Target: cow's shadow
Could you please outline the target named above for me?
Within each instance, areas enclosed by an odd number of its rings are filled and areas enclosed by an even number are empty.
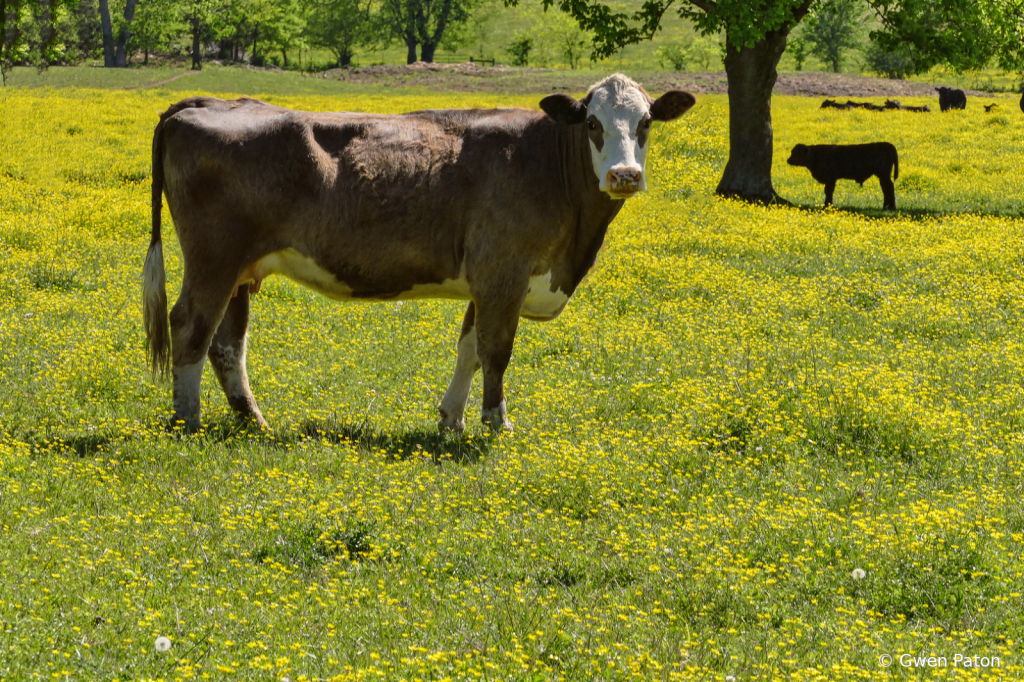
[[[388,461],[404,461],[411,458],[429,457],[435,465],[446,461],[462,464],[474,463],[489,453],[494,446],[494,438],[486,434],[460,434],[440,431],[435,427],[419,428],[403,431],[387,431],[373,428],[366,422],[344,423],[330,417],[329,419],[309,419],[300,423],[296,430],[298,438],[354,447],[361,454],[380,456],[383,452]]]
[[[988,213],[978,212],[953,212],[945,210],[929,209],[916,207],[906,208],[901,207],[894,211],[872,208],[833,205],[831,208],[840,213],[860,216],[867,219],[878,220],[897,218],[908,219],[914,221],[922,221],[958,215],[971,215],[1005,217],[1021,217],[1021,214],[1012,212],[1003,213],[995,212]],[[792,208],[809,212],[821,212],[827,210],[822,203],[804,203],[792,202]]]
[[[926,220],[932,218],[937,218],[949,215],[949,211],[941,211],[933,209],[913,208],[899,208],[894,211],[887,211],[881,208],[867,208],[856,206],[834,206],[829,207],[839,213],[844,213],[874,220],[881,220],[895,218],[903,218],[913,220]],[[804,204],[793,202],[793,208],[812,213],[819,213],[827,210],[823,204]]]
[[[472,463],[491,452],[495,439],[486,433],[462,434],[440,431],[435,427],[419,428],[401,431],[388,431],[372,427],[367,421],[347,423],[333,417],[324,419],[307,419],[289,427],[282,425],[276,428],[265,429],[250,420],[242,420],[230,414],[218,414],[207,417],[199,433],[187,434],[172,425],[169,419],[164,419],[161,423],[165,430],[174,433],[181,438],[199,438],[210,443],[230,443],[240,439],[272,448],[287,448],[300,442],[316,441],[352,447],[362,455],[385,456],[386,461],[403,461],[417,457],[428,457],[436,464],[451,462],[462,464]],[[88,449],[88,443],[76,444],[74,450]]]

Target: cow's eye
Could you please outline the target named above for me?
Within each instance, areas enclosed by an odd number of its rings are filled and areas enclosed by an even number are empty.
[[[593,119],[590,119],[587,121],[588,129],[592,131],[596,129],[596,123]]]

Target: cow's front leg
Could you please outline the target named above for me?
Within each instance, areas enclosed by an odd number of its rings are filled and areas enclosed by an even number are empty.
[[[833,180],[825,183],[825,201],[824,206],[828,207],[832,205],[833,201],[833,197],[836,184],[836,180]]]
[[[441,418],[437,424],[440,429],[461,432],[465,429],[464,415],[475,373],[480,369],[481,365],[477,352],[477,337],[475,319],[475,304],[470,302],[465,314],[457,346],[458,356],[453,376],[439,407]]]
[[[504,301],[499,303],[492,301],[478,300],[476,313],[477,329],[477,353],[483,370],[483,388],[482,421],[494,431],[504,430],[509,432],[513,430],[507,415],[506,403],[503,390],[503,378],[511,357],[522,301],[521,297],[512,302]]]

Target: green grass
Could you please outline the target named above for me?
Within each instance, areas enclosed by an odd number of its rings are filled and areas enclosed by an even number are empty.
[[[147,167],[154,114],[183,92],[12,89],[0,94],[0,574],[0,679],[547,679],[840,680],[935,679],[936,671],[877,665],[882,654],[1000,656],[1000,670],[955,670],[957,679],[1021,679],[1024,421],[1024,222],[1020,219],[1024,120],[970,111],[945,115],[820,111],[815,100],[775,98],[776,186],[803,207],[769,209],[716,199],[712,193],[728,152],[725,96],[703,97],[692,113],[651,133],[650,193],[631,201],[614,224],[596,266],[558,321],[522,324],[506,382],[515,435],[492,438],[479,423],[479,380],[469,408],[467,436],[438,434],[435,409],[452,370],[462,305],[449,301],[340,305],[280,278],[267,281],[253,302],[249,366],[256,397],[274,431],[258,432],[234,421],[212,375],[203,379],[205,431],[192,437],[167,432],[171,389],[148,378],[138,302],[141,266],[149,236]],[[860,141],[878,134],[900,147],[899,215],[881,213],[878,185],[839,184],[836,210],[820,211],[821,186],[784,159],[795,142]],[[471,105],[535,105],[537,98],[478,94],[298,93],[284,76],[272,101],[315,109],[392,111]],[[181,263],[169,215],[164,216],[170,296],[181,283]],[[161,634],[174,642],[169,653],[153,651]]]

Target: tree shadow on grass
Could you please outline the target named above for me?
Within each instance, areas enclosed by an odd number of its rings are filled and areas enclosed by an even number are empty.
[[[406,431],[391,432],[375,429],[365,422],[357,423],[342,423],[333,418],[325,419],[309,419],[300,423],[295,431],[296,439],[311,440],[350,446],[362,454],[384,454],[389,461],[404,461],[413,457],[429,456],[436,465],[446,460],[462,464],[474,463],[489,453],[494,446],[494,437],[483,434],[462,434],[440,431],[436,428],[418,428]]]

